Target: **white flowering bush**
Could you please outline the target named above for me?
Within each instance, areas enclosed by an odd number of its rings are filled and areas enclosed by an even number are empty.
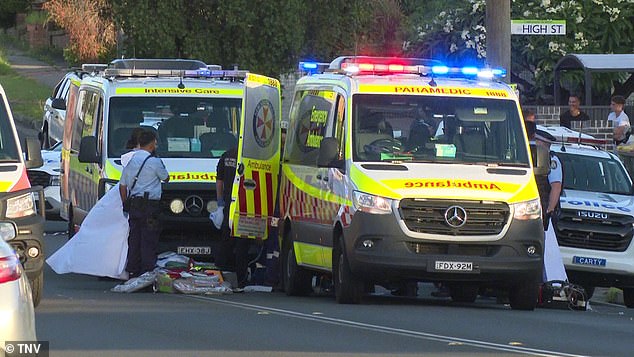
[[[556,63],[567,53],[634,53],[634,0],[513,0],[511,18],[519,20],[534,20],[539,19],[566,20],[566,36],[542,36],[512,35],[512,76],[511,81],[520,84],[529,97],[537,98],[547,93],[552,93],[553,69]],[[445,3],[443,11],[434,13],[427,11],[412,17],[412,21],[416,26],[417,32],[410,42],[411,54],[441,59],[453,63],[475,62],[486,63],[485,0],[455,0]],[[615,80],[617,86],[625,81],[629,75],[623,74],[597,74],[592,77],[596,93],[609,93]],[[562,78],[563,87],[576,91],[581,88],[583,80],[582,73],[566,72]],[[428,5],[420,8],[429,9]]]

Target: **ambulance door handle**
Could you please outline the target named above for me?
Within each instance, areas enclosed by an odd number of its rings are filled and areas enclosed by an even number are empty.
[[[251,179],[245,179],[244,182],[244,188],[248,190],[254,190],[256,187],[257,186],[255,180]]]

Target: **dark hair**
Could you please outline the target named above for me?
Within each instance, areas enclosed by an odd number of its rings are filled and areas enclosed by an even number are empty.
[[[580,94],[575,93],[571,93],[569,96],[570,99],[572,97],[576,98],[581,102],[582,99]]]
[[[624,105],[626,101],[624,97],[625,96],[617,95],[613,95],[611,99],[614,103],[622,105]]]
[[[523,117],[525,118],[531,116],[535,116],[535,112],[533,110],[529,109],[524,109],[522,113],[523,113]]]
[[[150,144],[154,141],[156,140],[156,135],[152,132],[148,131],[144,131],[139,134],[138,140],[138,144],[142,147],[144,147]]]
[[[535,135],[537,130],[536,123],[534,122],[529,121],[525,121],[524,123],[526,128],[527,135],[530,141],[531,140],[533,139]]]
[[[132,132],[130,137],[126,143],[126,149],[134,149],[139,143],[139,136],[145,131],[143,128],[137,127],[138,128],[134,128]]]

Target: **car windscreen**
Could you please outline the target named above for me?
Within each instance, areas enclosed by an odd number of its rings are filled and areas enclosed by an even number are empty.
[[[160,157],[171,158],[216,158],[221,156],[225,151],[237,146],[240,118],[241,98],[159,97],[111,97],[109,105],[108,128],[108,157],[118,157],[127,151],[126,144],[135,128],[142,128],[154,132],[157,136],[158,142],[157,153]]]
[[[381,95],[377,94],[357,94],[352,99],[353,155],[355,161],[400,161],[503,165],[529,167],[529,160],[526,142],[517,107],[513,100],[454,97]]]
[[[605,158],[577,155],[566,153],[556,153],[563,166],[564,185],[564,189],[587,191],[601,193],[620,194],[627,195],[631,193],[632,189],[631,184],[626,172],[621,164],[616,160],[612,158]]]
[[[20,162],[20,156],[12,127],[9,119],[8,110],[5,106],[4,98],[0,94],[0,162]]]

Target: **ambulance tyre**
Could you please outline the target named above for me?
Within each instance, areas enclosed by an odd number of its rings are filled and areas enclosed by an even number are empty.
[[[283,275],[284,290],[288,296],[304,296],[309,294],[312,290],[312,274],[297,265],[296,257],[294,249],[294,245],[290,238],[285,243],[283,269]],[[289,234],[288,238],[292,237],[292,234]]]
[[[36,308],[40,303],[43,291],[43,271],[41,271],[34,279],[29,281],[31,286],[33,304]]]
[[[625,306],[629,308],[634,308],[634,289],[633,287],[629,287],[627,288],[623,288],[623,297]]]
[[[511,308],[515,310],[534,310],[537,304],[538,300],[539,292],[539,288],[538,284],[531,280],[529,280],[522,283],[512,286],[509,292],[509,300]]]
[[[340,236],[333,252],[333,277],[335,288],[335,293],[336,301],[341,304],[356,304],[360,303],[366,287],[365,282],[359,279],[352,274],[343,244],[343,237]]]

